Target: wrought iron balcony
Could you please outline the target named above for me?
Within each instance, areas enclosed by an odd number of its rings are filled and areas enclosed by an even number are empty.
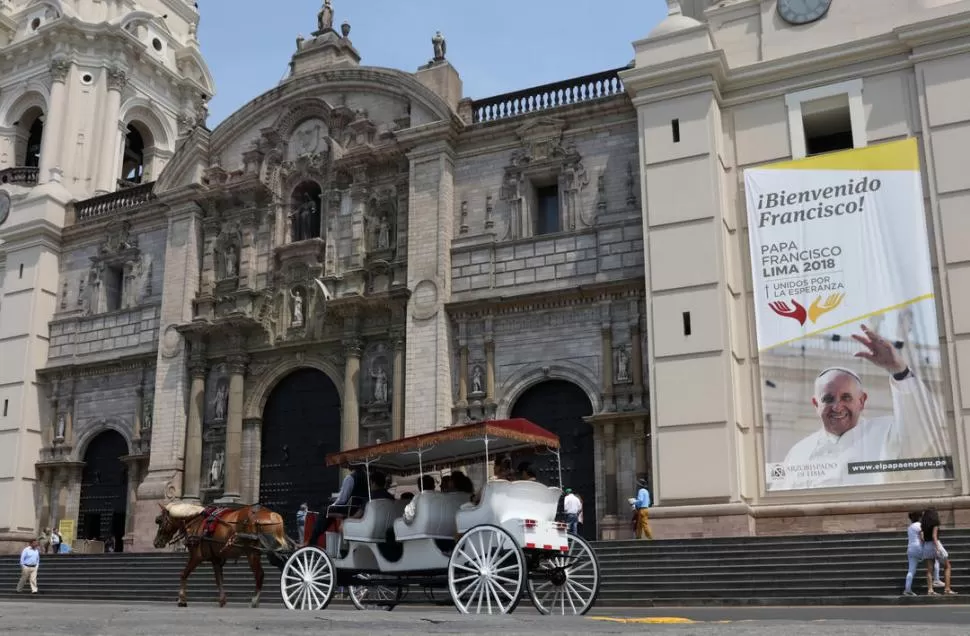
[[[39,168],[37,167],[20,166],[0,170],[0,184],[20,185],[30,187],[38,184]]]
[[[472,101],[473,122],[478,123],[502,120],[579,103],[589,102],[615,96],[625,92],[618,73],[628,67],[622,67],[611,70],[478,100]]]
[[[75,204],[75,216],[77,223],[109,215],[116,212],[133,208],[155,199],[153,192],[154,182],[147,183],[127,188],[81,201]]]

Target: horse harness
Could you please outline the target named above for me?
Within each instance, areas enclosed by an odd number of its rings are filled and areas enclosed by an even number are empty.
[[[226,507],[209,506],[194,516],[183,520],[175,534],[169,542],[170,545],[184,539],[186,546],[191,548],[204,542],[224,544],[217,556],[219,556],[234,547],[239,540],[258,540],[258,534],[240,534],[237,529],[243,520],[229,522],[222,518],[223,514],[234,509]],[[265,524],[259,523],[253,514],[263,506],[255,505],[248,508],[246,521],[259,532],[260,527],[268,525],[278,525],[277,523]],[[229,536],[224,542],[213,537],[219,525],[223,525],[229,529]],[[201,518],[201,533],[189,533],[189,526]]]

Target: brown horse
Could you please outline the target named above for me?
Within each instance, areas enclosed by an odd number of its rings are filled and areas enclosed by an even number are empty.
[[[189,552],[189,560],[181,575],[178,607],[187,607],[187,579],[200,563],[208,561],[212,563],[219,594],[219,604],[221,608],[228,602],[223,587],[223,567],[228,560],[246,557],[255,578],[256,586],[250,607],[258,607],[264,576],[261,561],[261,552],[266,552],[270,562],[282,569],[287,554],[293,551],[294,545],[285,535],[283,518],[277,513],[258,505],[246,506],[233,509],[207,509],[197,504],[174,502],[161,506],[161,514],[155,519],[158,529],[153,543],[156,548],[161,549],[180,540],[184,542]]]

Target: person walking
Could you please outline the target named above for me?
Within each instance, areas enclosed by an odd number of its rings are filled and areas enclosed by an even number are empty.
[[[912,590],[912,586],[919,563],[922,559],[923,547],[921,524],[922,512],[916,511],[908,513],[910,524],[907,529],[907,547],[908,569],[905,580],[903,596],[917,596]],[[946,585],[940,580],[939,561],[935,561],[933,587],[942,587]]]
[[[648,509],[651,504],[651,497],[645,480],[641,478],[637,482],[639,487],[635,501],[636,517],[636,524],[635,535],[638,540],[644,538],[652,540],[652,533],[649,526]]]
[[[29,582],[32,594],[38,593],[37,580],[37,571],[40,559],[39,542],[37,539],[32,539],[29,545],[23,549],[20,559],[21,575],[16,588],[17,593],[22,592],[25,583]]]
[[[579,519],[583,509],[582,500],[573,492],[571,488],[565,488],[565,497],[563,503],[563,510],[567,527],[567,531],[572,534],[578,535],[578,529]]]
[[[921,532],[923,543],[922,559],[924,560],[926,567],[927,585],[929,590],[927,595],[935,595],[939,594],[933,589],[933,567],[936,562],[942,563],[944,587],[943,594],[952,595],[956,594],[951,587],[952,568],[948,553],[939,539],[940,519],[936,510],[931,508],[924,512],[921,519]]]
[[[296,514],[298,534],[298,545],[303,545],[305,541],[305,531],[306,519],[308,512],[308,504],[304,501],[300,506]]]

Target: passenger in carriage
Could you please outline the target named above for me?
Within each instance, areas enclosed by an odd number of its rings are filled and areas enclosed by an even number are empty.
[[[435,481],[433,476],[429,475],[423,475],[420,480],[421,492],[435,492]],[[413,520],[416,513],[416,506],[415,501],[412,499],[406,506],[402,516],[406,523],[410,524]]]
[[[511,458],[507,455],[501,456],[496,456],[493,466],[493,474],[488,481],[496,481],[498,480],[515,481],[515,473],[513,472]],[[481,491],[472,495],[472,503],[477,505],[481,500]]]
[[[528,462],[523,462],[518,465],[519,480],[524,481],[537,481],[537,477],[532,467],[532,464]]]
[[[383,473],[379,472],[371,473],[371,489],[370,496],[371,500],[382,499],[394,499],[394,496],[387,490],[387,476]]]
[[[441,477],[440,488],[441,492],[455,492],[454,480],[452,475],[446,475]]]
[[[351,471],[344,479],[336,499],[331,505],[327,515],[319,515],[316,520],[310,540],[309,545],[316,546],[320,537],[332,527],[336,525],[337,519],[360,516],[367,501],[368,495],[366,470],[362,467],[358,466]]]
[[[470,497],[474,495],[474,485],[470,478],[461,471],[454,471],[451,476],[452,480],[453,490],[455,492],[463,492],[469,494]]]

